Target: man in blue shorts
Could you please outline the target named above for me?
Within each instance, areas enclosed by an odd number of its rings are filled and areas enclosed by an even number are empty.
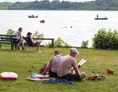
[[[79,54],[78,50],[75,48],[71,48],[70,53],[70,54],[63,57],[59,64],[58,70],[57,73],[59,78],[65,79],[69,81],[78,81],[86,77],[86,73],[84,72],[79,73],[81,72],[79,71],[80,65],[77,65],[77,61],[75,59],[76,55]]]

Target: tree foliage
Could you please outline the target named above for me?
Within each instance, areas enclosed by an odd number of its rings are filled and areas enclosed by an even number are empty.
[[[10,29],[5,33],[8,35],[12,35],[15,31],[11,29]]]
[[[88,42],[90,41],[86,40],[88,41],[83,41],[81,45],[81,48],[88,48]]]
[[[32,37],[35,38],[41,38],[42,37],[43,39],[44,35],[45,34],[41,34],[37,31],[34,32]]]
[[[110,28],[108,31],[104,28],[100,28],[102,29],[98,30],[98,33],[94,34],[94,36],[92,40],[93,40],[93,47],[97,49],[118,49],[118,30],[115,29],[113,32]]]
[[[69,45],[59,37],[55,40],[54,45],[54,47],[69,47]],[[45,46],[48,47],[52,47],[51,43],[50,42]]]
[[[41,0],[39,1],[35,0],[37,1],[27,2],[17,2],[13,3],[9,2],[4,2],[0,3],[0,9],[15,10],[118,10],[118,0],[97,0],[93,1],[79,2],[73,2],[67,1],[61,0],[63,1],[57,0],[52,0],[51,2],[48,0]]]

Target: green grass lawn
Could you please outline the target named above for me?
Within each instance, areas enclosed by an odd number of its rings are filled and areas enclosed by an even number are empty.
[[[105,50],[87,49],[82,49],[78,48],[78,49],[80,53],[81,54],[77,55],[76,59],[78,62],[83,58],[87,60],[87,62],[81,66],[80,71],[84,71],[87,72],[87,76],[91,75],[95,75],[99,72],[103,73],[103,76],[105,76],[105,80],[96,82],[97,81],[92,81],[84,79],[80,82],[74,82],[73,86],[65,83],[62,83],[46,84],[40,81],[30,81],[26,79],[27,77],[31,75],[31,73],[27,71],[33,66],[34,66],[34,71],[37,72],[40,67],[42,67],[45,62],[49,61],[49,60],[53,55],[53,51],[57,48],[48,48],[42,47],[41,49],[42,53],[37,52],[33,51],[11,51],[9,46],[7,48],[3,46],[1,50],[0,51],[0,73],[3,72],[7,71],[12,72],[16,72],[18,75],[18,79],[14,81],[8,80],[4,80],[0,78],[0,92],[118,92],[118,50]],[[69,52],[70,48],[58,48],[62,51],[62,55],[67,55]],[[108,67],[114,70],[114,74],[112,75],[105,74]],[[92,73],[92,71],[96,72],[96,73]]]

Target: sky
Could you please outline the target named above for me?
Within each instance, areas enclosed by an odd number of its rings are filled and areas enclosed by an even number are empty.
[[[0,1],[1,2],[18,2],[16,1],[22,2],[35,1],[37,0],[1,0]],[[62,1],[69,1],[76,2],[74,1],[79,2],[92,1],[96,1],[94,0],[59,0]],[[53,0],[49,0],[51,1]],[[41,0],[38,0],[39,1]]]

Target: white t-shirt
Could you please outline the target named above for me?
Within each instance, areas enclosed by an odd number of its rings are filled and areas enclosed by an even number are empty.
[[[17,39],[20,39],[19,32],[19,31],[16,32],[12,35],[15,35]]]

